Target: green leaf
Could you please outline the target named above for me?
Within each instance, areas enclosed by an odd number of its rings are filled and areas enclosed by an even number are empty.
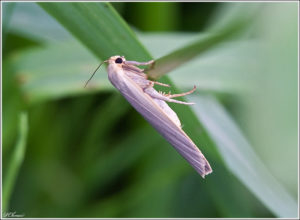
[[[2,29],[2,37],[5,37],[7,32],[8,26],[11,21],[11,19],[14,9],[15,9],[15,5],[16,3],[14,2],[10,3],[7,2],[3,3],[3,15],[2,20],[3,18]],[[5,39],[2,38],[3,42],[2,41],[3,45],[5,43]]]
[[[242,11],[248,12],[241,15],[241,12],[235,14],[224,22],[217,26],[210,29],[207,34],[200,35],[198,39],[191,43],[181,48],[177,49],[173,52],[156,60],[155,65],[148,72],[149,76],[156,79],[186,63],[198,56],[211,49],[215,47],[221,43],[227,41],[243,31],[247,30],[257,11],[257,7],[252,7],[248,8],[241,4],[237,6]]]
[[[89,90],[83,87],[89,77],[99,63],[95,57],[81,44],[73,40],[69,40],[62,43],[51,43],[42,48],[29,49],[16,54],[8,64],[13,65],[24,96],[29,103],[33,103],[46,100],[78,95],[91,92],[108,91],[112,90],[112,86],[107,79],[107,74],[104,67],[99,69],[89,84]],[[255,42],[242,42],[233,44],[227,44],[202,56],[201,59],[196,59],[172,72],[171,78],[179,88],[189,89],[194,83],[198,89],[223,93],[233,93],[237,91],[243,91],[253,84],[253,74],[256,73],[249,57],[253,55],[253,51],[257,48]],[[152,34],[147,36],[141,35],[142,40],[151,50],[154,54],[158,54],[159,44],[164,43],[166,52],[174,46],[174,42],[186,42],[185,35],[169,34],[163,38],[159,35]],[[156,40],[159,36],[162,40]],[[187,38],[190,40],[194,35]]]
[[[272,175],[267,169],[264,164],[255,153],[250,145],[230,116],[218,102],[211,96],[197,95],[199,96],[192,96],[191,101],[198,103],[194,107],[195,112],[209,134],[216,144],[223,158],[225,163],[232,172],[274,213],[279,217],[292,218],[297,217],[297,202],[286,190]]]
[[[26,148],[26,144],[28,128],[28,121],[27,114],[23,112],[23,113],[20,114],[19,119],[19,136],[11,157],[7,168],[6,175],[4,176],[3,185],[3,195],[2,199],[3,203],[3,210],[8,212],[10,199],[18,174],[18,173],[23,162],[24,157]]]
[[[95,76],[89,86],[91,89],[85,89],[84,84],[99,63],[95,57],[84,47],[76,41],[70,41],[56,44],[50,44],[42,48],[37,48],[26,50],[19,54],[16,54],[10,61],[10,65],[14,64],[14,68],[24,96],[27,101],[31,104],[35,102],[42,101],[49,99],[55,99],[68,96],[74,96],[79,94],[98,91],[112,88],[111,84],[108,82],[105,68],[101,68]]]
[[[55,3],[39,3],[40,6],[52,15],[86,46],[98,57],[103,60],[104,60],[114,55],[125,55],[127,59],[146,61],[151,59],[150,55],[137,39],[134,33],[109,3]]]
[[[179,88],[188,90],[192,85],[196,85],[198,90],[205,91],[222,93],[239,94],[255,90],[257,89],[257,76],[260,68],[252,58],[255,57],[262,59],[262,55],[258,52],[260,49],[258,39],[246,40],[242,39],[223,43],[217,47],[211,49],[199,57],[197,57],[185,65],[183,65],[173,70],[169,76]],[[177,47],[181,47],[188,42],[193,40],[199,36],[199,34],[167,33],[151,34],[140,33],[139,36],[144,45],[148,48],[154,57],[160,57],[171,52]],[[162,49],[161,45],[165,45]]]
[[[14,2],[15,6],[10,20],[7,26],[8,32],[13,34],[18,35],[31,39],[31,40],[40,42],[44,44],[50,42],[58,42],[68,40],[72,38],[72,35],[59,24],[52,16],[48,14],[41,8],[35,3],[31,2]],[[6,5],[12,5],[12,3],[6,3]]]
[[[61,43],[49,43],[44,47],[25,50],[18,53],[11,58],[9,64],[13,65],[24,96],[29,103],[31,103],[81,94],[90,92],[109,91],[113,89],[107,78],[107,74],[104,67],[99,69],[89,84],[89,90],[83,87],[85,83],[98,64],[99,62],[83,45],[73,40],[69,40]],[[189,89],[194,83],[198,89],[209,91],[215,91],[220,93],[242,91],[252,85],[253,75],[256,72],[250,58],[257,47],[255,42],[249,42],[248,41],[232,44],[226,44],[192,61],[187,65],[180,67],[172,72],[171,78],[179,88]],[[156,57],[171,50],[176,45],[183,44],[189,40],[195,38],[195,35],[169,34],[165,35],[157,34],[140,34],[143,43],[149,47],[151,51]],[[163,51],[161,48],[161,42],[165,45]]]

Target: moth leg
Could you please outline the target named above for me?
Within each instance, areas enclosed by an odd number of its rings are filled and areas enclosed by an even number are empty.
[[[170,94],[165,95],[166,97],[171,98],[184,96],[188,95],[192,93],[196,90],[196,86],[194,86],[193,89],[187,92],[178,94],[173,94],[173,95],[169,93]]]
[[[191,105],[196,104],[194,103],[183,102],[181,101],[169,98],[168,96],[161,93],[155,90],[153,87],[149,86],[146,88],[144,88],[144,92],[150,96],[151,97],[155,99],[156,99],[169,102],[178,103],[178,104]]]
[[[151,82],[158,85],[166,87],[170,87],[170,85],[162,83],[155,81],[148,80]]]
[[[125,64],[130,65],[150,65],[154,63],[154,60],[151,60],[147,62],[143,62],[131,61],[124,61]]]

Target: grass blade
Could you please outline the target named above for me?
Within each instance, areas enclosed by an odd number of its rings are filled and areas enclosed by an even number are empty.
[[[48,99],[55,99],[90,92],[95,92],[100,90],[104,90],[112,88],[111,84],[108,82],[105,70],[105,68],[101,68],[95,76],[89,86],[92,89],[88,90],[84,88],[84,84],[91,74],[98,62],[95,56],[78,42],[79,41],[71,40],[66,42],[55,44],[49,44],[43,48],[36,48],[23,51],[11,59],[9,64],[15,67],[16,74],[26,101],[31,104],[35,102],[44,101]]]
[[[14,9],[12,18],[9,23],[8,28],[8,32],[15,34],[28,38],[33,41],[42,43],[43,44],[50,42],[58,42],[67,40],[73,37],[53,18],[48,14],[34,2],[17,2],[13,3],[6,3],[9,5],[16,4]]]
[[[228,21],[221,24],[217,27],[213,27],[208,33],[210,32],[210,34],[202,35],[195,41],[183,47],[178,49],[171,53],[158,59],[155,63],[152,69],[149,70],[148,73],[151,78],[157,79],[180,66],[194,58],[199,55],[215,47],[221,43],[227,41],[243,31],[250,25],[252,20],[255,13],[257,13],[256,7],[251,8],[245,7],[242,5],[238,6],[242,11],[249,10],[250,12],[244,14],[244,16],[241,16],[240,12],[235,14],[237,19],[232,18],[228,19]]]
[[[3,195],[2,199],[3,203],[3,209],[4,211],[8,211],[10,198],[18,173],[23,161],[26,147],[27,134],[28,130],[28,120],[27,115],[26,113],[22,113],[20,114],[19,123],[19,138],[13,151],[12,156],[9,162],[7,172],[4,179],[3,186]]]
[[[95,55],[103,60],[114,55],[125,55],[127,59],[144,60],[150,60],[151,58],[147,51],[137,39],[134,33],[109,3],[64,3],[53,2],[49,3],[39,3],[39,5],[54,17],[95,54]]]
[[[254,63],[253,57],[257,57],[259,59],[263,59],[258,52],[260,50],[258,40],[251,39],[253,40],[246,40],[232,41],[224,43],[204,54],[192,60],[187,64],[173,70],[171,75],[168,75],[180,89],[188,90],[191,85],[195,84],[198,90],[223,93],[239,94],[258,89],[253,85],[257,84],[256,80],[259,70],[259,66]],[[148,34],[139,34],[140,39],[149,50],[154,57],[160,57],[173,51],[174,45],[180,47],[200,36],[199,34],[183,34],[179,32],[178,33]],[[164,48],[160,47],[164,44]]]
[[[228,167],[240,180],[242,182],[275,214],[279,217],[294,218],[297,216],[297,202],[273,176],[266,168],[263,163],[252,149],[250,145],[239,129],[221,105],[211,96],[194,96],[190,99],[198,104],[193,107],[196,113],[211,137],[215,142],[218,149]]]

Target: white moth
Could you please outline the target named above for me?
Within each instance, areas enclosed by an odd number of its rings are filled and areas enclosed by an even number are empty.
[[[203,178],[208,174],[212,172],[210,165],[202,153],[182,129],[180,121],[175,112],[168,106],[166,102],[172,102],[187,105],[195,104],[179,101],[171,98],[188,95],[195,91],[195,86],[191,91],[180,94],[166,94],[156,91],[153,86],[156,84],[161,86],[170,87],[169,85],[154,81],[148,80],[144,70],[137,67],[134,65],[149,65],[154,63],[154,61],[144,62],[128,61],[122,56],[113,56],[103,62],[108,62],[108,77],[110,81],[136,110],[173,146],[190,164]],[[101,65],[101,63],[86,84],[87,84]]]

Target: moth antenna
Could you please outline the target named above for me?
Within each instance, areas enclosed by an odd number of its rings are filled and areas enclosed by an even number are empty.
[[[108,62],[107,61],[106,59],[105,61],[101,62],[93,73],[92,75],[85,84],[84,89],[86,87],[89,82],[93,77],[97,71],[104,62]]]

